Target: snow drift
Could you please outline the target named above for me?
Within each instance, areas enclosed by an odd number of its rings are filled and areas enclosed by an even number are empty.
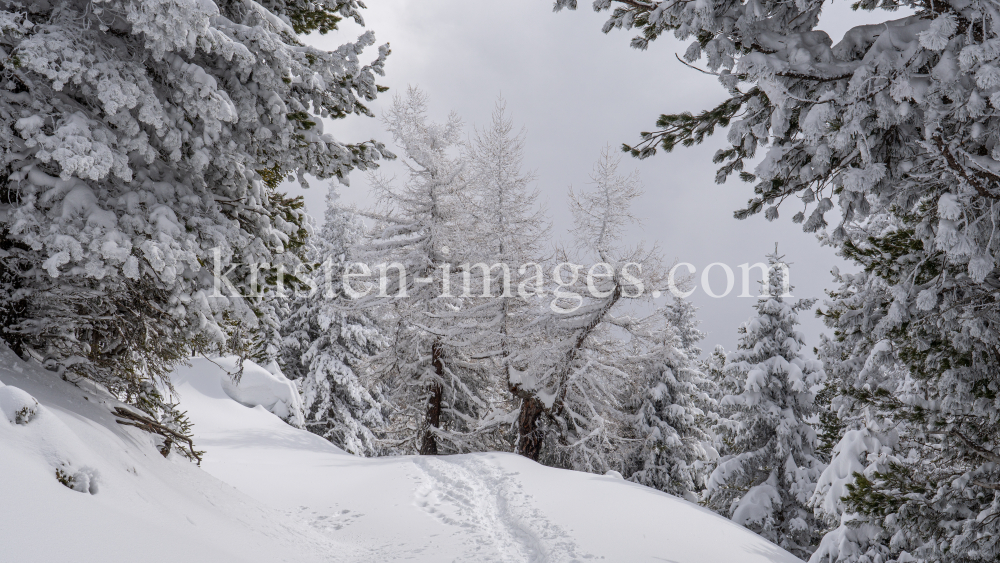
[[[221,379],[222,388],[231,399],[247,407],[261,406],[288,423],[300,428],[304,426],[304,419],[301,399],[297,387],[283,375],[277,365],[273,363],[266,368],[248,360],[244,360],[238,383],[234,382],[232,377],[225,377]],[[238,360],[234,358],[220,358],[212,362],[227,374],[235,374],[238,370]]]

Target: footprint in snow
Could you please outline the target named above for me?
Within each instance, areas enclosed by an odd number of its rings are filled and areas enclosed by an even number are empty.
[[[413,461],[423,474],[416,492],[416,504],[424,510],[445,524],[459,528],[455,533],[463,536],[468,552],[463,559],[492,563],[538,563],[578,561],[589,557],[577,554],[575,545],[569,535],[532,505],[530,497],[524,494],[520,484],[497,466],[483,459],[463,456],[455,459],[422,457]]]

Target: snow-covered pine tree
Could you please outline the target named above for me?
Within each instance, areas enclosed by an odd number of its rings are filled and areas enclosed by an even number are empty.
[[[287,265],[308,264],[309,241],[313,228],[311,217],[304,214],[304,201],[302,197],[290,198],[282,194],[275,195],[284,200],[284,220],[292,222],[294,213],[299,229],[285,244],[285,252],[293,256],[298,260],[286,260],[279,268],[262,267],[258,274],[258,282],[261,288],[259,295],[251,300],[256,310],[259,323],[249,344],[248,354],[250,359],[269,370],[280,370],[283,342],[281,322],[291,315],[293,303],[285,289],[289,288],[293,293],[298,289],[306,289],[307,283],[294,275],[295,271],[287,272]],[[270,188],[277,189],[279,179],[272,176]]]
[[[672,301],[662,309],[667,323],[672,329],[679,341],[680,347],[689,360],[695,361],[700,358],[702,351],[698,344],[706,337],[705,333],[698,329],[697,308],[687,299],[677,296],[673,296]]]
[[[358,300],[360,306],[371,308],[386,319],[387,349],[378,358],[378,375],[397,411],[388,432],[396,450],[406,453],[435,454],[483,450],[478,423],[489,409],[492,390],[482,362],[472,360],[469,354],[478,339],[474,320],[463,319],[461,313],[470,305],[462,294],[459,266],[467,262],[474,237],[468,237],[469,188],[462,156],[448,153],[457,148],[462,123],[453,113],[444,125],[428,121],[425,95],[412,87],[405,97],[398,97],[383,119],[396,142],[403,150],[410,177],[401,186],[379,176],[372,176],[372,186],[379,198],[380,209],[365,214],[377,222],[372,238],[364,244],[358,260],[373,266],[376,281],[371,294]],[[383,291],[377,286],[384,281]]]
[[[298,258],[288,250],[300,232],[303,214],[275,189],[278,180],[291,176],[344,177],[354,168],[368,169],[384,152],[379,143],[343,144],[324,131],[324,119],[370,113],[362,103],[376,96],[375,74],[382,74],[387,46],[366,66],[358,58],[375,40],[370,32],[330,53],[301,44],[297,34],[333,29],[338,18],[350,17],[361,23],[357,0],[303,0],[256,3],[112,0],[99,2],[72,0],[61,2],[0,2],[0,144],[6,157],[0,169],[1,277],[5,285],[3,311],[17,305],[17,323],[4,329],[3,339],[49,366],[93,378],[124,398],[137,396],[144,380],[162,378],[170,366],[200,349],[246,350],[267,312],[248,297],[253,264],[294,266]]]
[[[699,472],[708,456],[704,446],[710,438],[699,424],[703,411],[696,406],[696,400],[702,392],[697,385],[702,377],[685,351],[684,333],[688,340],[688,350],[696,351],[695,345],[701,334],[695,327],[696,321],[686,313],[693,313],[693,308],[678,308],[679,299],[653,314],[652,331],[642,336],[644,350],[630,359],[634,364],[630,371],[635,373],[635,394],[626,404],[631,432],[639,443],[627,461],[625,475],[629,480],[695,501],[697,496]],[[679,322],[680,328],[671,321]]]
[[[701,359],[702,349],[697,345],[706,337],[705,333],[698,329],[697,308],[687,299],[675,295],[670,303],[664,307],[664,314],[668,325],[672,327],[679,340],[680,348],[688,359],[687,373],[695,387],[695,392],[692,396],[693,405],[702,412],[698,415],[699,427],[710,436],[718,413],[718,401],[721,397],[717,380],[708,373],[709,366],[720,360],[719,366],[724,365],[725,352],[717,348],[707,361]]]
[[[697,308],[685,298],[674,295],[672,302],[665,307],[666,322],[673,327],[680,341],[681,347],[688,359],[686,375],[694,386],[691,401],[696,411],[696,424],[703,439],[701,443],[702,458],[694,462],[694,483],[696,492],[703,490],[718,457],[718,452],[714,430],[719,420],[719,402],[724,394],[720,389],[719,380],[710,373],[711,368],[721,371],[725,361],[725,352],[718,346],[706,360],[701,358],[702,351],[698,344],[706,337],[705,333],[698,329]]]
[[[731,98],[702,114],[662,115],[655,130],[634,147],[637,157],[700,142],[717,127],[729,127],[730,148],[719,153],[719,181],[734,173],[755,184],[755,196],[737,218],[763,211],[768,220],[778,217],[778,203],[798,200],[804,207],[791,218],[809,231],[823,230],[836,196],[842,216],[826,240],[865,270],[865,279],[851,282],[830,303],[830,324],[847,340],[840,352],[856,378],[869,356],[890,353],[914,388],[899,397],[895,381],[877,389],[847,378],[837,383],[846,405],[838,410],[850,422],[867,408],[890,420],[910,422],[902,435],[911,454],[861,483],[849,504],[867,519],[888,524],[892,550],[902,557],[944,562],[995,559],[1000,553],[1000,520],[995,515],[1000,492],[1000,406],[995,375],[1000,369],[1000,312],[996,304],[998,239],[1000,155],[997,32],[1000,15],[987,0],[890,3],[864,0],[856,5],[863,10],[889,9],[882,23],[856,26],[836,43],[817,26],[826,1],[760,3],[756,1],[684,3],[600,0],[597,9],[615,8],[605,28],[640,26],[643,34],[632,43],[641,49],[665,31],[694,41],[684,57],[692,64],[704,54],[708,72],[716,72]],[[742,169],[760,146],[768,148],[753,174]],[[869,299],[843,309],[857,291]]]
[[[517,420],[509,413],[519,411],[521,402],[527,398],[510,379],[511,362],[522,350],[541,345],[538,332],[533,329],[542,302],[531,295],[545,286],[534,289],[536,268],[545,266],[548,258],[544,251],[549,233],[549,221],[538,202],[539,192],[533,185],[534,175],[522,170],[525,140],[525,130],[515,131],[512,119],[506,113],[506,102],[501,98],[496,103],[490,124],[476,133],[466,146],[472,207],[468,211],[468,236],[476,241],[469,246],[470,260],[485,265],[487,269],[470,267],[470,284],[483,299],[468,299],[469,308],[460,314],[464,319],[473,321],[476,338],[471,353],[486,360],[490,381],[501,383],[507,390],[498,397],[503,403],[493,406],[493,414],[482,422],[483,426],[498,425],[502,436],[507,436]],[[498,445],[507,450],[512,445],[508,442]],[[489,295],[485,297],[485,284],[489,282]],[[523,282],[526,296],[518,290]]]
[[[739,394],[742,390],[741,382],[737,381],[737,377],[726,369],[727,353],[722,345],[717,345],[712,352],[700,365],[703,375],[709,381],[710,397],[718,403],[725,396]]]
[[[342,285],[344,272],[353,259],[353,248],[362,242],[365,234],[360,217],[340,205],[335,188],[330,188],[323,227],[313,237],[308,259],[315,267],[310,275],[313,289],[310,293],[299,292],[288,307],[291,313],[282,319],[282,336],[281,363],[285,375],[295,381],[302,395],[306,429],[327,439],[344,450],[357,455],[374,456],[384,452],[378,441],[389,411],[380,388],[373,380],[369,363],[385,346],[385,338],[371,312],[354,306]]]
[[[511,380],[522,400],[518,418],[517,452],[549,465],[602,473],[610,469],[622,470],[624,463],[623,433],[627,423],[624,401],[634,394],[635,376],[627,370],[630,353],[627,332],[643,330],[643,322],[630,314],[629,304],[650,298],[652,288],[658,288],[663,276],[657,254],[624,246],[621,241],[625,227],[635,221],[629,206],[642,193],[638,174],[618,175],[619,158],[604,150],[593,171],[592,189],[579,193],[570,190],[570,204],[574,219],[573,235],[576,247],[593,266],[577,268],[584,260],[570,261],[564,250],[552,278],[553,298],[539,326],[546,345],[523,351],[512,363]]]
[[[825,379],[821,361],[807,358],[802,334],[796,329],[799,312],[810,307],[815,301],[802,300],[792,303],[782,296],[785,272],[780,257],[773,253],[769,258],[767,294],[758,299],[755,316],[740,328],[741,336],[738,349],[727,358],[725,370],[742,381],[740,393],[722,398],[726,419],[721,422],[719,432],[725,447],[723,456],[709,478],[705,495],[707,505],[802,558],[810,555],[818,543],[821,530],[809,505],[817,479],[825,466],[815,455],[816,431],[809,420],[815,413],[813,388]]]
[[[937,292],[932,282],[936,276],[963,276],[953,268],[946,269],[943,253],[933,253],[925,262],[911,263],[908,257],[921,254],[923,243],[914,240],[907,220],[880,212],[861,225],[848,227],[852,242],[845,244],[843,253],[864,267],[855,275],[833,271],[839,287],[831,292],[822,315],[835,334],[820,347],[833,393],[828,411],[837,417],[827,422],[828,436],[839,434],[832,450],[832,460],[820,479],[812,502],[818,512],[834,529],[824,537],[812,560],[816,562],[858,563],[869,561],[970,561],[975,552],[989,553],[997,548],[990,531],[996,529],[989,516],[994,513],[988,449],[977,447],[959,428],[945,424],[947,411],[963,413],[965,427],[990,428],[979,417],[989,416],[980,392],[949,389],[947,395],[931,382],[938,377],[953,386],[957,377],[970,377],[995,365],[985,361],[965,365],[968,352],[957,354],[949,338],[959,318],[939,313],[937,301],[972,297],[952,284],[951,291]],[[918,292],[917,307],[900,307],[899,277],[907,275]],[[943,447],[951,437],[972,451]],[[970,402],[963,408],[949,402],[963,396]],[[907,330],[898,329],[899,315],[907,319]],[[980,430],[974,439],[983,440],[990,434]],[[937,542],[949,542],[952,547],[946,550]],[[976,313],[990,310],[979,305]]]
[[[843,397],[834,397],[833,412],[842,411],[837,430],[838,441],[831,447],[831,460],[819,479],[811,503],[816,513],[827,523],[829,528],[810,560],[815,563],[864,563],[870,561],[907,561],[902,555],[908,546],[892,538],[900,529],[894,519],[858,509],[860,502],[873,492],[872,483],[893,466],[901,467],[905,461],[905,453],[912,450],[908,439],[901,441],[910,431],[909,421],[885,417],[875,409],[852,410]],[[887,349],[875,353],[863,370],[862,376],[869,388],[892,390],[900,398],[910,398],[915,387],[906,373],[905,367],[893,361]],[[827,364],[839,367],[844,364],[831,357]],[[836,350],[837,346],[828,344],[827,348]],[[829,377],[838,377],[834,371]]]
[[[725,396],[739,394],[742,388],[733,373],[725,369],[727,354],[723,346],[717,344],[710,355],[696,363],[701,377],[697,384],[699,392],[695,397],[695,405],[702,411],[698,418],[698,425],[709,438],[703,447],[707,454],[705,462],[698,465],[696,485],[701,496],[711,474],[717,464],[721,453],[725,452],[720,423],[723,418],[721,401]]]

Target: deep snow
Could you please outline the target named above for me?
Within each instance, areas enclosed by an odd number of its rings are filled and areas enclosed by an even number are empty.
[[[110,410],[114,401],[93,389],[76,387],[0,348],[0,382],[24,390],[42,405],[25,425],[0,418],[0,560],[24,562],[91,561],[193,562],[432,561],[518,562],[525,561],[668,561],[674,563],[793,563],[799,561],[776,546],[706,510],[683,500],[614,478],[547,468],[511,454],[365,459],[346,454],[319,437],[287,425],[262,406],[249,408],[233,400],[223,387],[225,371],[204,359],[175,371],[173,381],[194,425],[197,448],[207,451],[201,469],[174,454],[165,461],[144,432],[116,424]],[[56,467],[88,481],[89,492],[72,491],[55,480]]]

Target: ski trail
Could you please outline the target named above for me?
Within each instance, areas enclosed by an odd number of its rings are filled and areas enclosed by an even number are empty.
[[[517,481],[487,460],[470,456],[455,459],[424,457],[416,458],[413,463],[425,474],[416,492],[416,502],[418,506],[445,524],[459,528],[455,533],[464,536],[468,552],[460,559],[488,563],[544,563],[579,560],[575,546],[566,533],[533,507]]]

